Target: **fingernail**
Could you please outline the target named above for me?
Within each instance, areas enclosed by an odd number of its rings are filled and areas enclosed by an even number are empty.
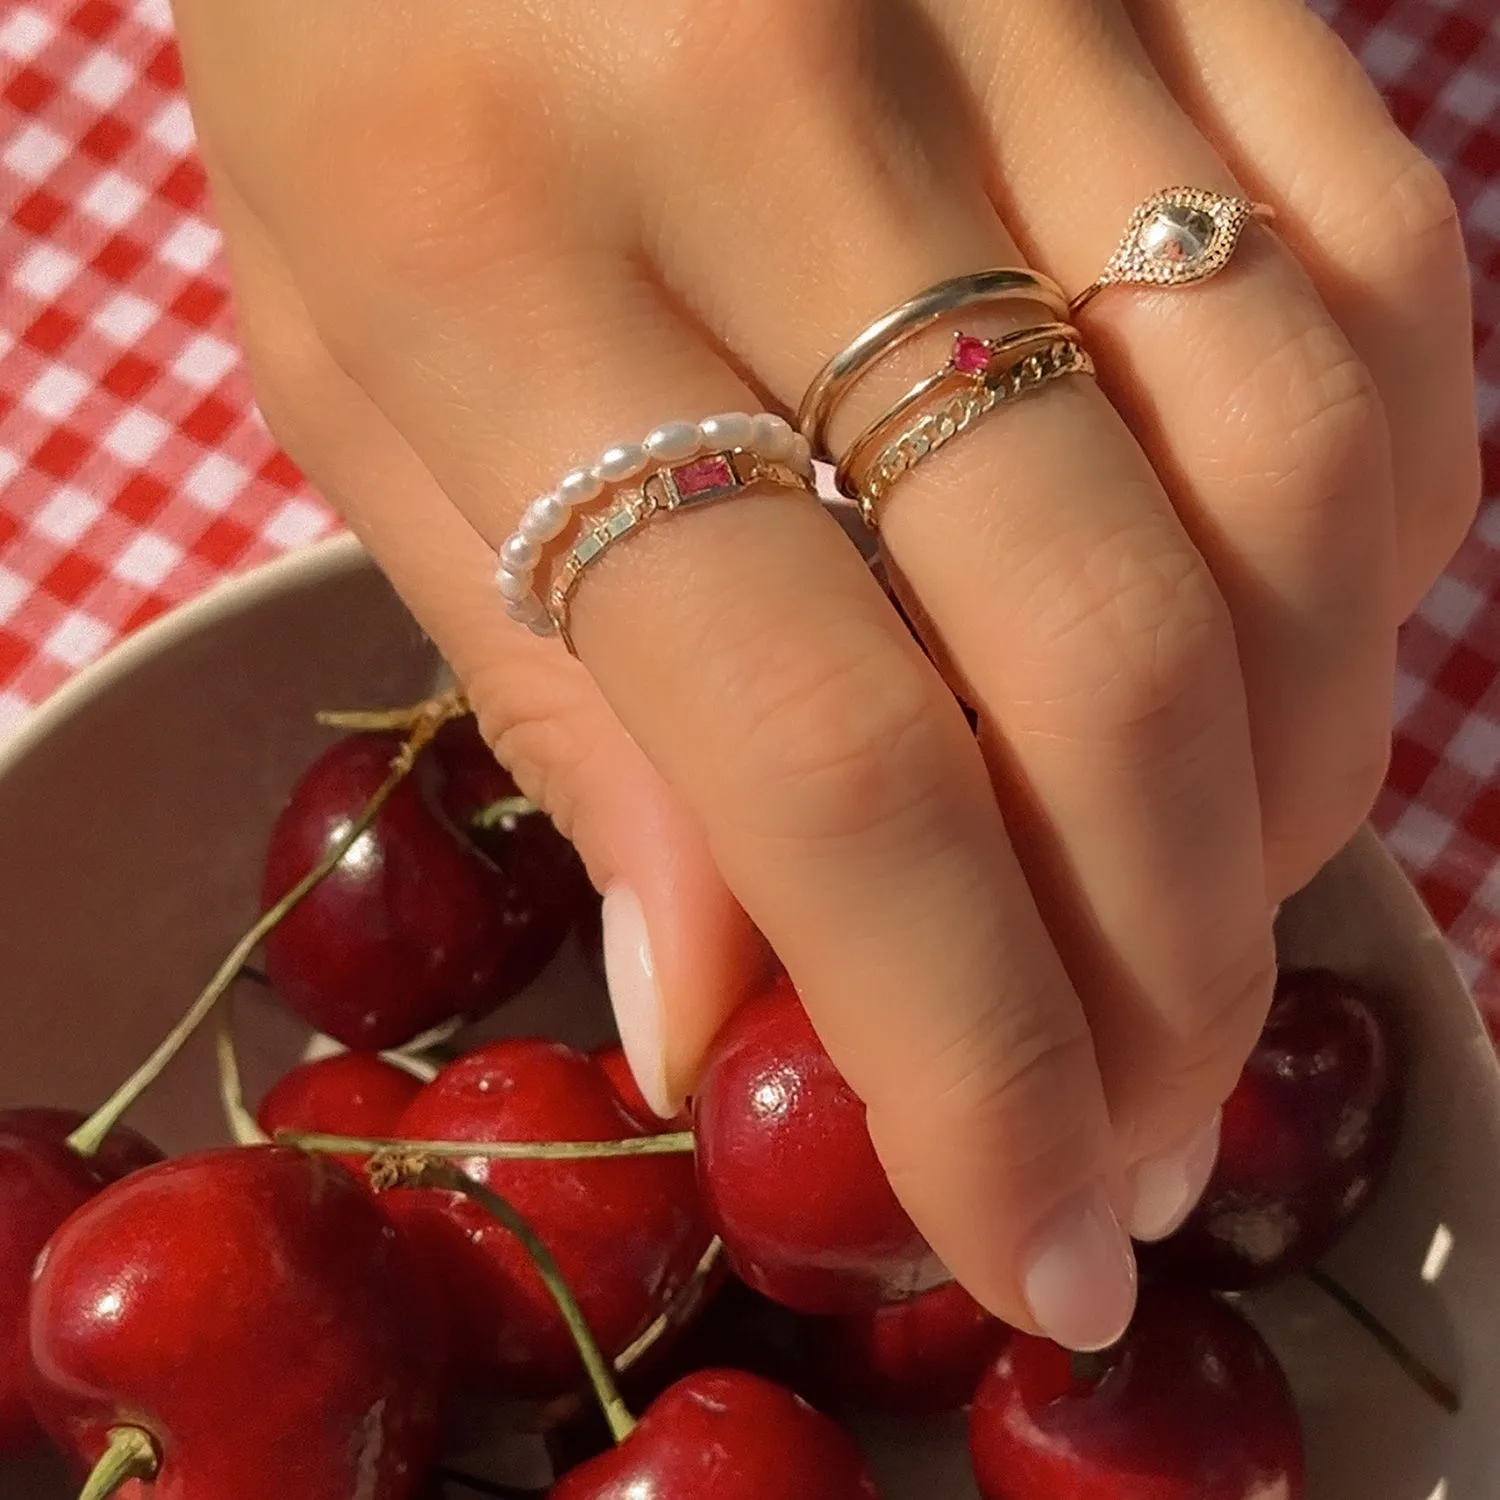
[[[607,984],[625,1056],[646,1103],[662,1118],[670,1118],[679,1107],[669,1097],[666,1075],[663,1009],[644,911],[639,899],[627,887],[613,886],[606,892],[602,905],[603,949]]]
[[[1030,1258],[1023,1263],[1022,1291],[1033,1320],[1045,1335],[1068,1349],[1094,1352],[1112,1345],[1125,1332],[1135,1308],[1137,1282],[1133,1249],[1113,1210],[1102,1183],[1064,1205],[1036,1236]]]
[[[1211,1176],[1219,1151],[1221,1116],[1217,1111],[1211,1122],[1178,1146],[1140,1161],[1131,1173],[1132,1205],[1128,1222],[1133,1238],[1148,1242],[1166,1238],[1181,1226],[1197,1204]]]

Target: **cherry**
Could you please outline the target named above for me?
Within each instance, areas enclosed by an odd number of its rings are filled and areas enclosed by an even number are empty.
[[[646,1329],[695,1269],[710,1238],[697,1198],[692,1162],[686,1154],[589,1161],[504,1161],[487,1158],[463,1159],[464,1171],[515,1205],[555,1256],[606,1356],[615,1357]],[[452,1193],[426,1189],[386,1193],[384,1207],[406,1230],[427,1272],[452,1300],[459,1357],[471,1374],[511,1396],[542,1399],[571,1390],[583,1373],[570,1333],[523,1247],[476,1203]],[[501,1040],[450,1063],[411,1103],[398,1121],[397,1135],[413,1140],[522,1141],[599,1141],[644,1138],[652,1134],[621,1102],[596,1059],[561,1044],[534,1040]]]
[[[400,1500],[416,1491],[435,1446],[444,1360],[441,1324],[432,1322],[403,1242],[366,1192],[337,1164],[282,1146],[208,1151],[148,1169],[104,1190],[58,1230],[39,1265],[30,1314],[30,1347],[37,1375],[33,1401],[48,1431],[86,1463],[97,1463],[121,1427],[148,1435],[158,1466],[152,1491],[161,1500],[210,1495],[216,1500],[260,1500],[270,1489],[284,1500],[326,1500],[335,1495]]]
[[[84,1158],[66,1146],[67,1137],[86,1117],[75,1111],[46,1108],[0,1110],[0,1457],[24,1454],[42,1439],[25,1392],[31,1374],[22,1331],[36,1258],[60,1223],[109,1182],[162,1158],[156,1148],[134,1132],[117,1126],[94,1157]]]
[[[1282,971],[1266,1027],[1224,1110],[1219,1160],[1199,1206],[1175,1237],[1145,1252],[1150,1262],[1224,1289],[1249,1288],[1308,1268],[1344,1236],[1387,1176],[1398,1138],[1404,1080],[1400,1051],[1383,1008],[1355,982],[1325,970]]]
[[[412,1074],[372,1053],[348,1052],[318,1059],[293,1068],[274,1084],[262,1100],[255,1117],[262,1131],[274,1138],[280,1130],[380,1138],[392,1136],[402,1111],[423,1088],[423,1082]],[[338,1157],[359,1181],[363,1181],[364,1157]]]
[[[1240,1315],[1200,1288],[1157,1284],[1144,1287],[1136,1318],[1123,1340],[1104,1356],[1075,1356],[1040,1338],[1015,1334],[979,1385],[970,1416],[971,1453],[983,1500],[1301,1500],[1306,1491],[1301,1427],[1284,1377],[1269,1347]]]
[[[925,1416],[956,1410],[969,1404],[980,1379],[1011,1333],[956,1283],[937,1288],[907,1302],[841,1318],[817,1320],[812,1326],[814,1357],[825,1388],[847,1404],[892,1415]]]
[[[835,1068],[812,1028],[793,986],[784,977],[739,1009],[724,1026],[709,1051],[694,1104],[700,1184],[709,1215],[739,1275],[754,1288],[797,1311],[848,1314],[909,1297],[946,1279],[943,1269],[895,1197],[869,1137],[864,1106]]]
[[[879,1500],[855,1441],[835,1423],[780,1386],[739,1370],[707,1369],[688,1376],[659,1396],[622,1444],[571,1471],[551,1490],[551,1500],[720,1500],[757,1500],[795,1496],[797,1500]]]
[[[532,981],[555,953],[575,917],[584,883],[575,853],[544,817],[521,815],[504,828],[471,831],[472,814],[516,791],[467,718],[445,724],[365,833],[332,872],[266,938],[265,967],[278,992],[313,1025],[351,1048],[374,1051],[395,1047],[455,1017],[474,1019],[487,1014]],[[369,733],[341,738],[303,776],[273,828],[264,871],[263,898],[269,906],[323,857],[385,778],[402,738],[392,733]]]
[[[690,1110],[684,1109],[670,1120],[662,1120],[645,1100],[620,1044],[612,1042],[594,1050],[594,1056],[610,1081],[620,1100],[636,1118],[654,1132],[663,1133],[689,1130],[692,1124]]]

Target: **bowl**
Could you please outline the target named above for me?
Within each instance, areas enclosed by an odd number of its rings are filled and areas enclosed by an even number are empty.
[[[154,1045],[254,914],[262,849],[275,814],[295,779],[331,737],[313,721],[318,708],[400,705],[426,694],[441,674],[437,655],[355,541],[343,535],[229,583],[140,632],[67,686],[0,747],[0,982],[6,996],[0,1103],[94,1106]],[[1428,914],[1374,835],[1366,829],[1283,911],[1277,938],[1286,962],[1327,964],[1367,981],[1397,1005],[1414,1053],[1408,1120],[1391,1183],[1329,1265],[1359,1297],[1465,1394],[1462,1413],[1447,1417],[1416,1393],[1360,1329],[1311,1286],[1294,1283],[1245,1302],[1287,1365],[1309,1433],[1311,1500],[1494,1500],[1500,1493],[1500,1189],[1500,1073],[1482,1023]],[[874,1425],[864,1433],[888,1500],[974,1500],[958,1423]],[[206,1040],[199,1039],[139,1107],[132,1121],[173,1152],[224,1140]],[[505,1030],[543,1029],[585,1043],[608,1031],[607,1005],[577,953],[569,950],[495,1025]],[[269,998],[242,984],[239,1022],[248,1086],[254,1091],[307,1051],[308,1034]],[[0,1500],[52,1500],[74,1491],[44,1465],[0,1471]],[[539,1452],[508,1450],[497,1462],[538,1468]]]

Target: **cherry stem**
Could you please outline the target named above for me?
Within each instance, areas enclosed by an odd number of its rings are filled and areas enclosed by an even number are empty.
[[[320,725],[348,732],[379,732],[400,731],[409,734],[417,730],[430,719],[441,714],[439,723],[465,716],[470,712],[466,699],[454,689],[412,705],[392,709],[376,710],[320,711],[314,716]]]
[[[257,945],[339,864],[413,768],[421,752],[443,724],[462,711],[462,699],[455,695],[420,706],[426,713],[412,726],[403,745],[393,757],[388,775],[341,837],[332,844],[321,860],[255,922],[230,951],[199,996],[143,1064],[102,1105],[69,1136],[67,1144],[82,1157],[92,1157],[115,1126],[162,1073],[213,1010]]]
[[[1314,1266],[1306,1272],[1307,1279],[1335,1302],[1376,1341],[1408,1378],[1446,1413],[1455,1416],[1461,1409],[1461,1398],[1455,1387],[1438,1375],[1411,1350],[1348,1289],[1327,1271]]]
[[[628,1373],[670,1332],[686,1323],[701,1306],[712,1276],[725,1251],[722,1241],[715,1235],[689,1278],[651,1325],[614,1360],[614,1370],[620,1374]]]
[[[695,1141],[691,1131],[604,1141],[520,1142],[436,1141],[349,1137],[325,1133],[285,1130],[277,1132],[276,1142],[293,1145],[312,1153],[375,1157],[388,1153],[417,1153],[436,1158],[478,1158],[513,1161],[561,1160],[566,1161],[592,1160],[692,1153]]]
[[[408,1145],[376,1157],[367,1167],[371,1185],[377,1192],[396,1187],[429,1188],[460,1193],[474,1201],[522,1243],[569,1329],[616,1444],[625,1442],[637,1425],[615,1383],[612,1370],[603,1355],[575,1297],[550,1250],[527,1221],[507,1200],[452,1165]]]
[[[500,799],[478,810],[469,819],[470,826],[477,830],[507,829],[513,826],[520,818],[537,814],[542,810],[530,799],[520,794]]]
[[[234,998],[231,993],[225,999],[217,1014],[215,1040],[220,1100],[227,1125],[236,1144],[244,1146],[267,1144],[270,1140],[246,1106],[234,1034]]]
[[[149,1481],[157,1475],[159,1460],[154,1442],[143,1429],[131,1425],[111,1429],[108,1434],[108,1444],[91,1471],[77,1500],[107,1500],[127,1482],[137,1479]]]

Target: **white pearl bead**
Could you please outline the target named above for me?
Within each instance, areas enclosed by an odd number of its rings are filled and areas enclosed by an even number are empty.
[[[805,436],[800,433],[794,433],[788,462],[793,469],[800,473],[809,474],[813,473],[813,462],[810,444]]]
[[[550,616],[544,610],[539,616],[526,622],[532,633],[540,637],[548,637],[556,634],[556,626]]]
[[[531,575],[517,573],[502,565],[496,572],[495,577],[496,587],[504,599],[519,603],[531,594]]]
[[[699,430],[696,424],[683,421],[676,421],[665,424],[651,432],[645,439],[644,446],[653,460],[665,463],[675,463],[692,457],[698,450],[700,442]]]
[[[541,496],[529,504],[519,521],[518,530],[520,535],[539,546],[554,539],[561,534],[568,524],[572,506],[559,494]]]
[[[571,508],[587,503],[597,497],[603,488],[602,480],[592,470],[580,469],[568,473],[559,484],[558,494],[562,501]]]
[[[525,599],[518,601],[506,600],[505,605],[506,612],[511,619],[523,624],[528,624],[543,612],[542,602],[535,595],[528,595]]]
[[[540,557],[540,547],[536,542],[519,531],[507,538],[500,548],[499,556],[502,563],[516,573],[529,573],[533,571]]]
[[[781,416],[771,413],[759,413],[753,419],[753,429],[751,445],[759,456],[769,462],[784,462],[791,456],[795,434],[789,424]]]
[[[715,415],[704,419],[699,423],[699,429],[706,447],[720,449],[749,448],[753,435],[753,420],[748,414],[738,412]]]
[[[594,474],[603,482],[618,483],[633,477],[646,466],[649,458],[645,449],[641,444],[620,444],[611,446],[601,456],[594,468]]]

